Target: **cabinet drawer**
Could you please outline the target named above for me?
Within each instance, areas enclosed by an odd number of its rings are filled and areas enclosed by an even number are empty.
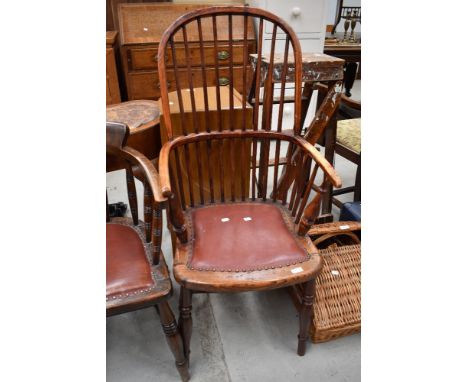
[[[157,48],[133,48],[128,50],[129,66],[131,70],[155,70],[157,67]],[[229,44],[219,44],[218,46],[217,53],[220,66],[226,66],[230,64]],[[192,61],[192,66],[201,66],[201,54],[199,45],[193,45],[189,47],[189,54]],[[204,49],[205,65],[212,66],[215,64],[215,49],[213,45],[205,45]],[[233,63],[238,65],[243,63],[243,49],[242,44],[233,44],[232,51]],[[178,66],[186,66],[186,60],[185,48],[179,45],[176,49],[176,55]],[[169,48],[168,67],[172,67],[172,52]],[[249,43],[249,53],[252,46],[252,43]]]
[[[286,21],[293,29],[295,33],[300,35],[306,33],[325,33],[325,1],[323,0],[314,1],[306,0],[295,0],[291,1],[277,0],[266,0],[266,9],[275,14],[280,15],[282,19]],[[266,30],[266,34],[271,34],[273,29],[271,23],[267,23]]]
[[[150,72],[136,72],[128,74],[129,90],[129,99],[156,99],[160,97],[160,91],[158,74],[155,70]],[[216,73],[214,68],[210,68],[206,70],[207,82],[207,86],[215,86],[217,82],[222,86],[228,86],[231,81],[228,68],[220,68],[219,78],[216,77]],[[243,66],[237,66],[233,68],[234,86],[239,93],[243,94]],[[202,72],[200,68],[192,68],[193,87],[203,87],[203,81]],[[168,92],[176,90],[175,74],[173,69],[168,69],[166,73],[168,84]],[[189,82],[186,69],[178,69],[178,77],[181,88],[189,88]],[[249,89],[252,76],[250,68],[247,74],[247,89]]]

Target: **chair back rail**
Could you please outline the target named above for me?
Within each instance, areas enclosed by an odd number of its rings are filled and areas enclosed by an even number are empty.
[[[337,186],[341,183],[333,169],[312,146],[299,137],[301,126],[302,55],[298,38],[289,26],[277,16],[264,10],[243,6],[218,6],[193,11],[180,17],[163,33],[158,52],[158,68],[163,118],[168,141],[160,153],[160,171],[163,196],[168,197],[171,226],[181,241],[187,241],[183,211],[198,206],[216,203],[258,201],[280,203],[290,211],[297,224],[310,224],[315,218],[308,215],[316,213],[315,203],[320,203],[320,197],[328,181]],[[292,126],[285,126],[285,100],[287,92],[293,92],[294,96]],[[258,43],[254,50],[248,43],[249,26],[256,24]],[[169,92],[166,74],[168,66],[175,72],[175,88]],[[273,72],[280,52],[283,70],[279,73]],[[293,79],[287,73],[292,57],[295,68]],[[228,41],[226,50],[220,50],[220,35]],[[214,79],[207,67],[206,62],[214,62]],[[324,173],[323,180],[319,185],[314,184],[319,178],[319,170]],[[281,153],[287,151],[287,164],[280,160]],[[219,28],[221,18],[226,28]],[[200,56],[199,62],[194,61],[195,54]],[[268,42],[262,37],[268,33]],[[308,214],[305,219],[300,220],[303,214]],[[294,85],[288,90],[288,82]]]

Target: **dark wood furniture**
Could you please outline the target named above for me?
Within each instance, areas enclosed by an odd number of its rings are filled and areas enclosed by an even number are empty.
[[[116,41],[117,33],[116,31],[107,31],[106,34],[106,105],[119,103],[121,100],[120,91],[117,68],[116,63],[116,56],[115,45]]]
[[[329,43],[326,38],[324,49],[324,53],[345,60],[344,75],[344,81],[345,95],[351,98],[351,90],[354,84],[358,71],[358,65],[360,71],[361,55],[361,43]]]
[[[161,205],[165,200],[161,193],[157,172],[147,158],[130,147],[124,147],[129,134],[129,128],[122,124],[108,123],[106,131],[106,151],[107,157],[116,157],[126,163],[127,189],[132,218],[116,218],[110,219],[107,207],[106,242],[106,315],[110,316],[148,307],[155,306],[160,317],[162,326],[169,346],[175,357],[177,368],[183,381],[189,381],[188,363],[183,351],[183,344],[179,334],[174,316],[167,300],[172,295],[172,287],[167,267],[161,249],[162,220]],[[136,189],[132,169],[133,165],[139,166],[144,175],[144,222],[140,221],[138,215]]]
[[[157,101],[145,100],[123,102],[119,104],[106,106],[106,122],[112,122],[123,123],[129,127],[129,136],[127,141],[127,145],[138,151],[151,160],[155,166],[161,148],[160,123],[160,109]],[[109,158],[107,165],[107,171],[113,171],[124,167],[122,163],[118,163],[114,158]],[[142,181],[142,174],[139,168],[135,167],[135,176]]]
[[[173,23],[163,35],[158,49],[158,71],[161,87],[162,113],[168,136],[159,157],[162,193],[168,198],[169,225],[174,239],[174,277],[181,286],[179,326],[182,332],[186,357],[190,356],[190,341],[192,329],[191,306],[193,292],[236,292],[273,289],[304,283],[299,321],[298,354],[304,355],[309,330],[314,291],[314,279],[320,270],[321,262],[318,252],[306,234],[319,213],[321,198],[328,182],[339,188],[341,182],[331,166],[314,147],[300,136],[302,64],[300,44],[292,29],[276,16],[263,10],[247,7],[213,7],[190,12]],[[236,118],[234,110],[234,82],[229,82],[229,110],[227,119],[221,118],[220,85],[216,84],[216,112],[210,113],[208,94],[208,62],[214,62],[214,71],[218,72],[220,68],[218,49],[208,50],[204,46],[218,46],[217,33],[225,28],[229,37],[234,34],[234,25],[238,25],[243,32],[236,40],[228,38],[227,53],[233,58],[234,44],[240,43],[241,72],[236,75],[243,89],[248,89],[249,53],[268,56],[270,64],[262,75],[260,59],[256,62],[254,98],[261,101],[253,104],[253,129],[249,130],[247,93],[242,93],[242,112]],[[291,131],[285,133],[282,126],[286,84],[286,69],[277,80],[273,79],[274,46],[284,44],[283,64],[287,65],[289,51],[293,54],[296,71],[294,78],[294,124]],[[251,52],[249,40],[249,28],[254,18],[259,24],[258,52]],[[182,122],[182,132],[175,133],[170,103],[176,102]],[[201,84],[203,112],[195,119],[192,111],[196,109],[196,84]],[[188,198],[181,172],[182,163],[188,165],[193,162],[198,163],[194,170],[188,172]],[[199,46],[190,53],[189,30],[198,33]],[[222,180],[226,174],[241,174],[230,178],[230,182],[219,182],[217,192],[212,178],[216,172]],[[273,83],[279,87],[278,114],[273,114]],[[202,151],[209,158],[222,158],[227,154],[231,161],[211,160],[204,167],[200,160]],[[281,175],[279,159],[282,148],[289,152]],[[236,64],[235,59],[228,59],[226,71],[232,78]],[[170,65],[175,76],[173,85],[168,86],[167,69]],[[196,54],[200,56],[201,66],[195,71],[192,64]],[[202,132],[199,127],[203,118],[211,129]],[[270,33],[271,42],[263,46],[263,33]],[[274,153],[273,166],[269,169],[269,152]],[[175,87],[177,97],[171,99],[169,93]],[[246,163],[250,163],[248,175],[242,171]],[[309,173],[303,170],[309,164],[313,170]],[[246,174],[250,180],[250,187],[246,187]],[[236,187],[241,190],[240,197],[236,195]],[[316,179],[324,180],[318,185],[314,184]],[[199,195],[199,202],[195,203],[195,195]],[[179,69],[180,62],[185,69]],[[179,44],[174,43],[175,35]]]
[[[336,30],[336,28],[343,17],[344,18],[345,18],[352,15],[359,22],[361,22],[361,7],[359,6],[343,6],[343,4],[344,0],[338,0],[336,10],[335,21],[332,28],[332,34],[335,34]]]
[[[360,130],[361,103],[353,100],[343,95],[340,101],[340,106],[332,122],[335,126],[330,127],[337,130],[337,137],[335,147],[335,152],[339,155],[356,164],[357,168],[354,186],[346,187],[337,190],[333,190],[331,195],[333,204],[341,208],[343,203],[338,200],[336,196],[348,193],[354,192],[353,201],[361,201],[361,171]],[[352,141],[359,139],[359,145]],[[343,123],[348,121],[352,123],[346,125]]]
[[[158,99],[161,93],[157,69],[157,50],[163,33],[169,25],[179,17],[189,11],[210,6],[202,4],[119,4],[120,49],[121,59],[127,92],[128,100],[145,99]],[[220,85],[229,86],[230,82],[234,82],[236,89],[242,94],[242,48],[243,24],[234,21],[231,37],[227,32],[227,21],[226,17],[220,17],[217,33],[217,46],[213,45],[209,20],[203,26],[205,33],[203,37],[206,41],[203,47],[207,58],[202,64],[200,51],[197,27],[187,29],[188,54],[191,58],[191,71],[194,75],[194,86],[203,86],[199,80],[203,65],[208,86]],[[184,61],[185,50],[181,36],[176,36],[174,43],[180,58],[179,63],[179,71],[181,80],[188,86],[186,73],[188,69]],[[176,89],[174,67],[168,65],[165,78],[170,92]],[[255,49],[255,37],[253,24],[248,24],[247,29],[247,43],[251,54]],[[215,71],[214,56],[216,52],[217,68]],[[232,74],[228,69],[233,64]],[[229,46],[230,36],[233,43]]]

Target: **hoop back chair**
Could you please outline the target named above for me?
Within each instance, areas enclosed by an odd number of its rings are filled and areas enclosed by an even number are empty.
[[[176,366],[183,381],[189,381],[188,364],[183,351],[183,343],[177,328],[175,318],[167,300],[172,294],[172,287],[168,271],[161,249],[161,240],[162,224],[161,203],[166,200],[161,194],[157,172],[149,160],[137,151],[129,147],[124,147],[130,132],[128,126],[118,123],[107,123],[106,130],[106,158],[116,160],[124,165],[126,170],[127,188],[131,214],[131,218],[124,217],[110,218],[106,194],[106,314],[110,316],[148,307],[154,305],[160,317],[161,322],[168,344],[176,359]],[[138,204],[134,177],[132,171],[132,166],[139,166],[144,177],[144,222],[138,221]]]
[[[314,279],[321,267],[321,258],[306,233],[318,215],[322,194],[328,181],[339,188],[340,180],[332,167],[313,146],[299,136],[301,112],[301,52],[298,40],[290,27],[276,16],[264,10],[243,6],[203,8],[181,16],[164,33],[158,50],[158,68],[161,87],[162,116],[168,136],[160,154],[159,164],[162,192],[168,199],[169,225],[176,238],[174,248],[174,277],[181,286],[179,326],[184,340],[185,356],[189,357],[192,326],[191,301],[193,292],[235,292],[273,289],[305,282],[305,290],[300,317],[298,355],[304,355],[311,314]],[[290,51],[294,56],[296,67],[294,79],[294,121],[289,133],[284,132],[283,115],[286,86],[286,69],[276,81],[272,72],[261,63],[273,59],[274,52],[283,49],[285,64]],[[214,64],[216,73],[219,69],[217,40],[221,34],[228,37],[229,45],[228,71],[231,76],[226,84],[213,78],[204,65],[210,59]],[[252,17],[258,30],[258,45],[255,51],[247,51],[247,30]],[[234,60],[234,44],[240,45],[242,72],[235,85],[233,74]],[[172,67],[176,74],[176,89],[169,94],[165,75],[166,67]],[[285,171],[280,171],[279,156],[281,150],[289,153]],[[262,103],[248,104],[248,95],[253,82],[255,99],[262,98]],[[313,167],[311,174],[301,171],[308,157]],[[234,27],[243,32],[238,42],[231,39]],[[194,55],[200,55],[201,66],[195,68],[192,64]],[[178,73],[179,60],[183,61],[188,70]],[[273,96],[279,92],[279,105],[273,109]],[[183,42],[184,50],[174,49],[174,41]],[[270,44],[262,43],[265,32],[271,35]],[[323,173],[323,183],[314,185],[319,173]],[[220,19],[227,28],[219,28]],[[253,68],[252,57],[258,57]]]

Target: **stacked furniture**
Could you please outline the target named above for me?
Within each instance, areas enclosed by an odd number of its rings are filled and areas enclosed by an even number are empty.
[[[145,99],[158,99],[161,94],[157,68],[157,51],[163,34],[173,21],[187,12],[209,6],[201,4],[174,4],[162,3],[158,4],[119,4],[120,52],[127,93],[129,100]],[[227,17],[220,17],[216,35],[217,45],[213,44],[214,36],[210,35],[211,20],[205,20],[202,25],[205,33],[202,37],[205,42],[203,49],[206,53],[206,61],[202,62],[199,47],[200,41],[197,25],[187,29],[188,51],[192,58],[191,69],[194,76],[194,86],[202,86],[201,77],[195,74],[204,70],[207,76],[207,86],[228,86],[232,82],[237,90],[242,94],[242,68],[243,58],[242,48],[244,31],[242,23],[234,22],[231,35],[228,34]],[[174,41],[175,49],[178,58],[179,72],[185,86],[188,86],[186,61],[185,50],[181,36],[177,36]],[[250,53],[254,52],[256,44],[253,24],[249,23],[247,27],[247,45]],[[176,89],[174,68],[170,63],[167,68],[166,76],[167,86],[170,91]],[[233,41],[232,50],[229,50],[229,41]],[[232,63],[233,70],[231,74],[228,69]],[[218,68],[214,67],[216,59],[218,63]]]

